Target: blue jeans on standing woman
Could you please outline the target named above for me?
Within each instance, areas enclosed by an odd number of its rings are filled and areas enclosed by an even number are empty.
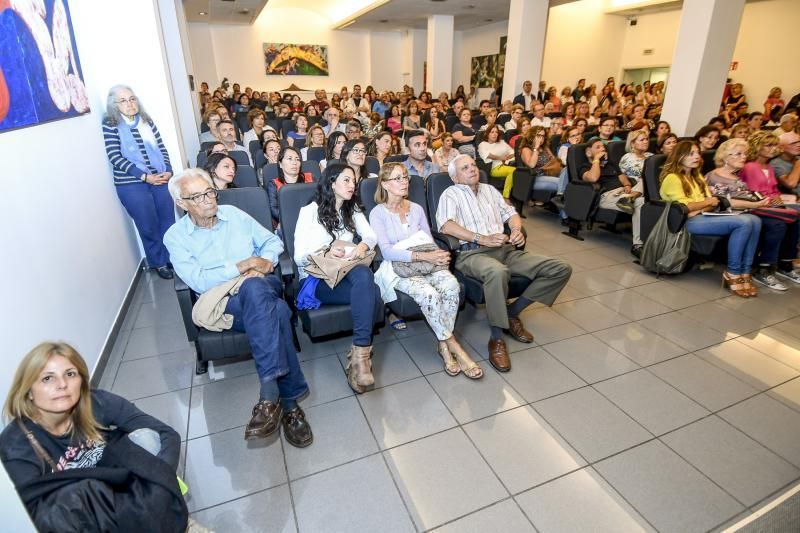
[[[691,235],[729,236],[727,252],[727,272],[733,275],[751,274],[752,266],[759,241],[761,226],[761,221],[757,216],[746,214],[723,216],[705,216],[700,214],[690,218],[686,223],[686,228]]]
[[[154,268],[166,266],[169,260],[169,254],[163,243],[164,234],[175,222],[174,203],[168,191],[167,185],[154,185],[142,182],[130,184],[117,185],[116,189],[119,199],[134,222],[143,245],[149,267]]]

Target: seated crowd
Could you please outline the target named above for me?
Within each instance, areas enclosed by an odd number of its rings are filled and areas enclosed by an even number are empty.
[[[307,104],[296,95],[221,88],[212,93],[202,84],[203,129],[197,167],[172,177],[169,157],[154,122],[129,87],[112,87],[103,131],[118,194],[141,236],[149,265],[164,279],[178,275],[197,296],[195,323],[246,334],[261,386],[243,438],[263,439],[282,429],[288,444],[302,449],[314,443],[313,431],[299,403],[310,391],[295,351],[294,313],[329,306],[348,306],[353,332],[345,370],[348,385],[359,395],[375,387],[373,360],[375,327],[384,312],[392,329],[406,329],[405,320],[388,309],[399,298],[411,298],[435,336],[434,349],[448,375],[480,379],[485,371],[456,338],[455,324],[466,282],[479,283],[489,322],[488,361],[500,373],[512,370],[505,336],[527,344],[535,341],[519,316],[535,301],[551,307],[573,273],[567,262],[526,251],[521,205],[512,191],[519,171],[533,177],[525,201],[544,191],[556,212],[566,221],[572,181],[596,193],[597,208],[631,214],[633,255],[642,253],[641,213],[646,201],[644,163],[656,153],[666,156],[659,179],[659,198],[684,205],[689,234],[728,237],[723,282],[737,297],[757,297],[755,282],[778,291],[788,290],[784,282],[800,283],[795,267],[799,235],[800,139],[797,130],[797,96],[785,106],[778,88],[771,90],[763,112],[750,112],[740,85],[727,87],[720,113],[691,138],[678,138],[660,118],[664,83],[619,86],[610,77],[600,91],[583,80],[560,91],[540,81],[538,93],[527,80],[520,95],[477,102],[460,87],[453,95],[415,94],[410,86],[397,93],[344,88],[330,99],[322,89]],[[10,423],[0,435],[0,457],[40,529],[75,521],[74,507],[127,495],[114,510],[97,503],[94,519],[102,530],[136,505],[154,511],[135,526],[154,531],[180,530],[190,523],[176,471],[179,439],[175,431],[114,394],[89,388],[88,368],[79,354],[66,343],[43,343],[28,354],[17,369],[3,412]],[[227,188],[259,190],[269,198],[268,228],[237,207],[217,202]],[[310,200],[299,209],[280,206],[303,183]],[[148,488],[136,491],[118,488],[122,476]],[[287,300],[286,276],[296,275],[297,293]],[[413,186],[427,194],[427,206],[412,201]],[[716,168],[702,175],[704,157],[710,153]],[[81,495],[76,499],[56,489],[66,485]],[[366,184],[374,185],[374,197],[361,197]],[[333,280],[319,264],[338,267]],[[296,226],[282,223],[293,209]],[[294,272],[280,272],[284,256]],[[74,471],[65,480],[52,474]],[[173,208],[185,213],[176,223]],[[732,216],[703,216],[728,211]]]

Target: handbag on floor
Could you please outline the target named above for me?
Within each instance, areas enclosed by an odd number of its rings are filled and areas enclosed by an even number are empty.
[[[675,233],[671,232],[668,225],[669,214],[672,202],[668,202],[644,244],[640,260],[641,266],[647,270],[659,274],[676,274],[683,271],[688,260],[691,243],[691,237],[685,226]]]

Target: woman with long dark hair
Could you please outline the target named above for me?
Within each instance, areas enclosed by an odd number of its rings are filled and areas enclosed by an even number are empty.
[[[363,178],[372,178],[377,177],[377,174],[368,174],[365,164],[367,151],[365,143],[360,138],[348,140],[342,149],[341,158],[354,170],[357,186]]]
[[[231,188],[236,188],[236,185],[233,183],[237,169],[237,163],[231,156],[226,153],[221,152],[217,152],[209,155],[203,168],[209,175],[212,180],[215,189],[220,190]]]
[[[746,298],[756,296],[758,291],[753,285],[751,271],[760,236],[761,222],[758,217],[747,214],[727,216],[703,216],[702,213],[714,211],[718,208],[720,199],[712,195],[701,173],[702,161],[700,149],[695,141],[680,141],[674,148],[663,166],[660,177],[660,196],[667,201],[680,202],[688,208],[688,219],[685,226],[690,234],[702,235],[729,236],[727,251],[727,265],[723,277],[723,282],[735,295]]]
[[[327,139],[326,150],[326,158],[320,161],[321,170],[325,170],[328,161],[335,160],[340,160],[342,157],[342,151],[347,139],[346,134],[341,131],[333,131]]]
[[[294,260],[298,267],[301,284],[300,294],[308,308],[317,308],[324,304],[350,305],[353,325],[353,344],[348,354],[347,375],[349,384],[355,392],[362,393],[372,388],[374,384],[371,359],[372,345],[372,336],[375,314],[384,307],[370,267],[362,265],[356,266],[333,288],[306,273],[304,267],[309,264],[309,257],[322,252],[334,258],[347,258],[360,259],[377,245],[377,237],[360,208],[355,195],[357,186],[353,168],[337,162],[327,167],[317,187],[313,201],[300,210],[294,236]]]

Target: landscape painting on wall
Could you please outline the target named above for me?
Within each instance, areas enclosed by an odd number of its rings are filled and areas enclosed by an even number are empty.
[[[265,75],[301,75],[324,76],[329,75],[328,58],[328,50],[326,45],[297,44],[273,43],[263,43],[263,51],[265,62]]]
[[[43,10],[27,8],[25,2],[0,2],[0,132],[81,115],[89,112],[88,98],[83,78],[68,6],[66,0],[44,0],[40,3]]]
[[[499,54],[480,56],[472,57],[471,62],[471,68],[470,87],[481,88],[494,88],[498,75]]]

